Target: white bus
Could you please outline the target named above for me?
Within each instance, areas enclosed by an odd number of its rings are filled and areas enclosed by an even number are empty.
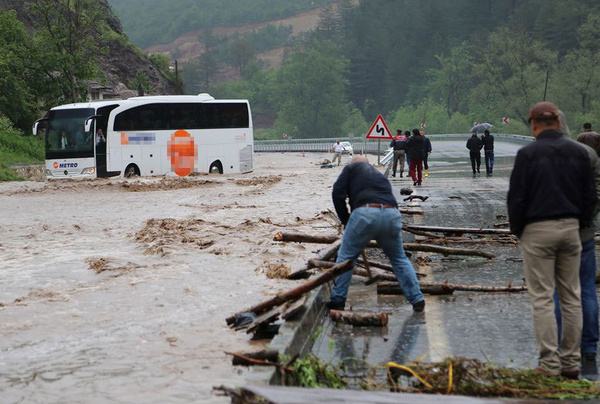
[[[33,129],[35,135],[41,123],[46,127],[46,173],[49,178],[132,176],[171,175],[185,176],[195,172],[238,173],[246,173],[253,170],[253,133],[251,112],[248,100],[216,100],[205,93],[198,96],[161,96],[139,97],[122,100],[69,104],[53,108],[45,118],[36,122]]]

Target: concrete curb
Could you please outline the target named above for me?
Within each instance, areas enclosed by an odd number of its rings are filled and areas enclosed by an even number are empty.
[[[312,346],[311,336],[313,335],[322,317],[325,310],[325,303],[329,298],[330,292],[330,288],[329,284],[325,284],[309,293],[305,312],[296,320],[288,320],[282,324],[277,335],[273,339],[267,348],[270,350],[276,350],[291,357],[298,355],[302,356],[309,352]],[[262,368],[260,367],[254,367],[248,376],[247,381],[248,385],[279,385],[281,381],[279,372],[273,367]]]

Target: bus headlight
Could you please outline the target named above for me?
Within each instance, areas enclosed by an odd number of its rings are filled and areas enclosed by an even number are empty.
[[[90,175],[95,173],[95,167],[89,167],[84,169],[83,169],[81,173],[83,175]]]

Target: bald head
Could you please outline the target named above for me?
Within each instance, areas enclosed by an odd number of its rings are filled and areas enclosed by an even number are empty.
[[[352,163],[357,162],[364,162],[368,163],[368,162],[367,158],[363,155],[358,155],[358,154],[353,156],[351,161]]]

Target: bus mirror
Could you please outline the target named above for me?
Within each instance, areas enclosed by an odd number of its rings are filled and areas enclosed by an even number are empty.
[[[85,125],[84,130],[86,133],[91,131],[91,128],[92,124],[96,118],[100,117],[102,115],[95,115],[88,117],[85,121]]]
[[[47,122],[47,118],[43,118],[43,119],[36,120],[33,125],[32,130],[34,136],[37,136],[40,124]]]

